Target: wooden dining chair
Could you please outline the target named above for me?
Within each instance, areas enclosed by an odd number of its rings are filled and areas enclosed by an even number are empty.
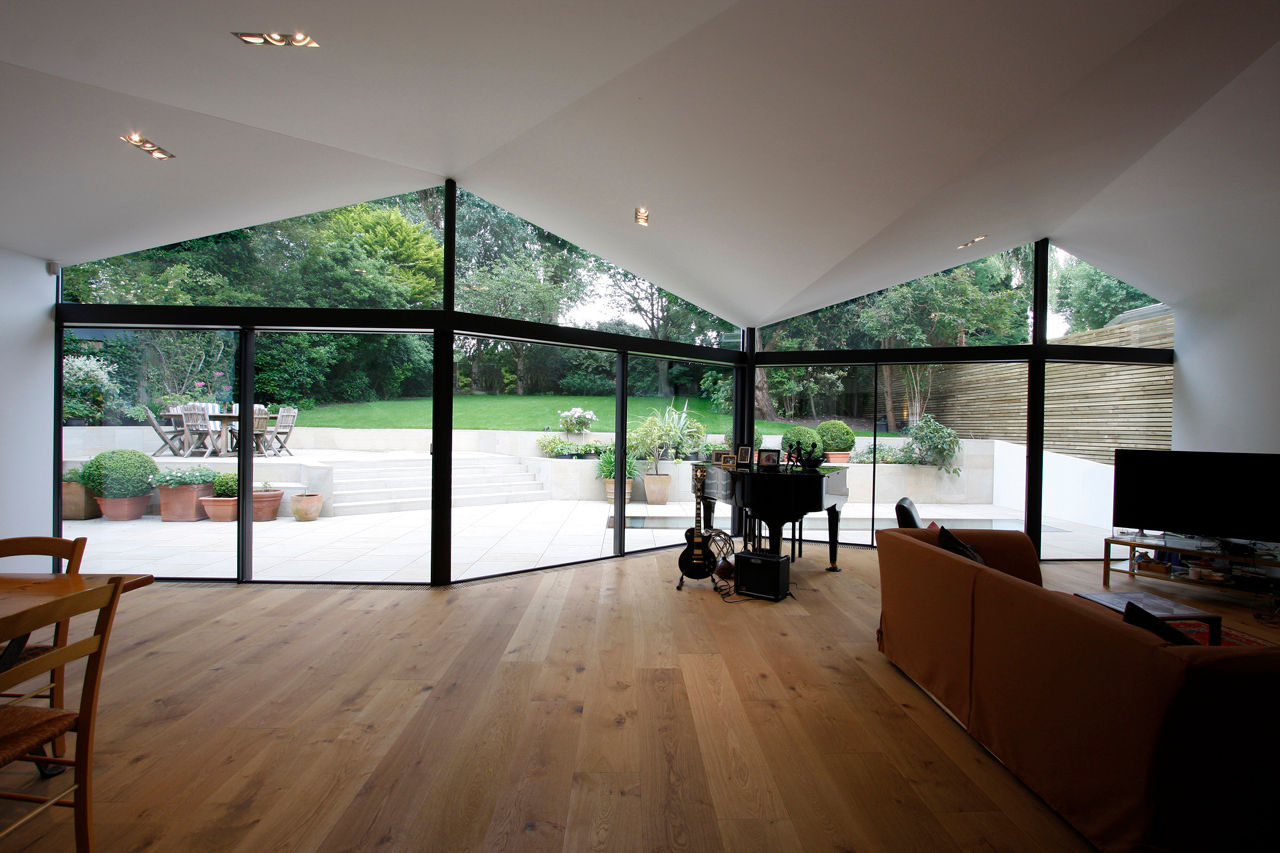
[[[276,422],[271,428],[265,441],[265,452],[270,454],[279,455],[283,453],[294,455],[287,447],[287,443],[296,422],[298,411],[295,407],[282,406],[279,410]]]
[[[161,424],[150,408],[144,407],[145,413],[149,424],[164,443],[150,455],[158,456],[167,451],[176,456],[183,455],[184,430],[181,425],[167,426]]]
[[[196,450],[204,448],[204,457],[220,452],[218,445],[219,430],[212,428],[206,407],[198,403],[189,403],[181,407],[183,426],[187,441],[183,456],[191,456]]]
[[[88,541],[84,536],[73,540],[53,537],[37,536],[0,539],[0,558],[23,556],[46,556],[62,560],[64,574],[78,574]],[[68,627],[64,622],[54,627],[51,643],[35,644],[28,641],[17,661],[23,662],[46,652],[52,648],[65,646],[68,634]],[[51,707],[61,707],[64,701],[64,671],[60,666],[51,672],[49,682],[30,698],[48,699]],[[65,739],[60,737],[54,742],[54,754],[60,757],[65,751]],[[0,698],[13,698],[16,694],[0,693]],[[41,766],[42,774],[48,775],[48,767]]]
[[[0,840],[51,806],[73,807],[76,853],[89,853],[92,849],[92,757],[99,690],[110,631],[123,587],[123,577],[112,577],[107,584],[76,592],[0,618],[0,642],[13,643],[41,628],[66,623],[78,616],[97,613],[92,634],[62,647],[56,647],[0,673],[0,690],[8,691],[80,659],[86,660],[78,707],[74,711],[62,706],[53,708],[24,704],[19,699],[0,707],[0,768],[19,760],[74,767],[70,786],[50,797],[12,791],[0,791],[0,798],[39,804],[22,817],[0,830]],[[42,747],[69,733],[75,733],[75,750],[73,758],[47,758]]]

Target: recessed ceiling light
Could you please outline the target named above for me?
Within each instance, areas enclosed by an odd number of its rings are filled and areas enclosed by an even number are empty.
[[[269,44],[277,46],[288,46],[319,47],[318,43],[314,39],[302,32],[284,34],[277,32],[260,33],[238,32],[231,33],[246,44],[257,45]]]
[[[134,132],[122,137],[121,135],[120,139],[135,147],[151,155],[154,159],[161,160],[174,159],[174,155],[158,146],[138,133]]]
[[[647,227],[649,223],[649,212],[647,208],[641,207],[637,207],[635,210],[635,223]]]
[[[979,235],[966,242],[961,244],[956,247],[959,250],[966,249],[987,238],[988,235],[982,234],[984,235]]]

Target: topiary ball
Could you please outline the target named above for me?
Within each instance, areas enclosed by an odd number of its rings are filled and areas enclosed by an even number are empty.
[[[235,473],[223,473],[215,477],[213,481],[213,497],[238,497],[238,475]]]
[[[819,435],[814,429],[802,426],[792,426],[783,433],[782,448],[788,454],[798,454],[801,449],[807,451],[812,445],[816,445],[816,453],[820,455],[824,449],[822,440]]]
[[[153,459],[145,453],[130,449],[115,449],[100,453],[87,463],[81,471],[82,481],[91,492],[104,498],[131,497],[149,494],[152,489],[150,478],[159,473],[159,468]]]
[[[841,452],[848,451],[853,447],[855,439],[854,431],[844,422],[839,420],[829,420],[818,425],[816,431],[821,439],[824,450],[828,452]]]

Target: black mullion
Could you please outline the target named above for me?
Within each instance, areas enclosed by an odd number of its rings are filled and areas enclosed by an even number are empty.
[[[237,582],[249,582],[253,580],[252,561],[253,539],[252,509],[253,475],[253,445],[254,363],[256,355],[256,329],[250,325],[239,329],[239,387],[240,408],[239,427],[240,443],[237,458],[238,486],[237,553]],[[247,438],[249,451],[245,452]]]
[[[433,380],[431,460],[431,489],[430,584],[442,586],[452,583],[451,554],[452,539],[451,518],[452,488],[454,329],[452,320],[456,288],[456,218],[457,186],[453,178],[445,181],[444,213],[443,304],[446,308],[438,315],[443,322],[437,324],[433,339]]]
[[[1049,239],[1043,238],[1034,244],[1034,254],[1032,302],[1032,326],[1033,356],[1028,360],[1026,447],[1026,490],[1024,508],[1024,528],[1039,554],[1041,547],[1043,519],[1044,453],[1045,427],[1044,411],[1046,388],[1046,351],[1048,311],[1048,273]]]
[[[614,445],[615,463],[614,474],[615,490],[613,507],[614,519],[614,555],[619,556],[626,554],[625,535],[625,515],[627,499],[626,489],[627,447],[626,436],[627,432],[629,369],[628,354],[625,349],[619,349],[616,354],[617,360],[615,367],[615,426]]]

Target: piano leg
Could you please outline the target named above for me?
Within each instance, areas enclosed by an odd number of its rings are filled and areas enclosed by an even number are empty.
[[[838,535],[840,513],[838,506],[827,507],[829,540],[829,553],[830,565],[826,570],[830,572],[841,572],[837,564],[838,546],[839,542]]]

